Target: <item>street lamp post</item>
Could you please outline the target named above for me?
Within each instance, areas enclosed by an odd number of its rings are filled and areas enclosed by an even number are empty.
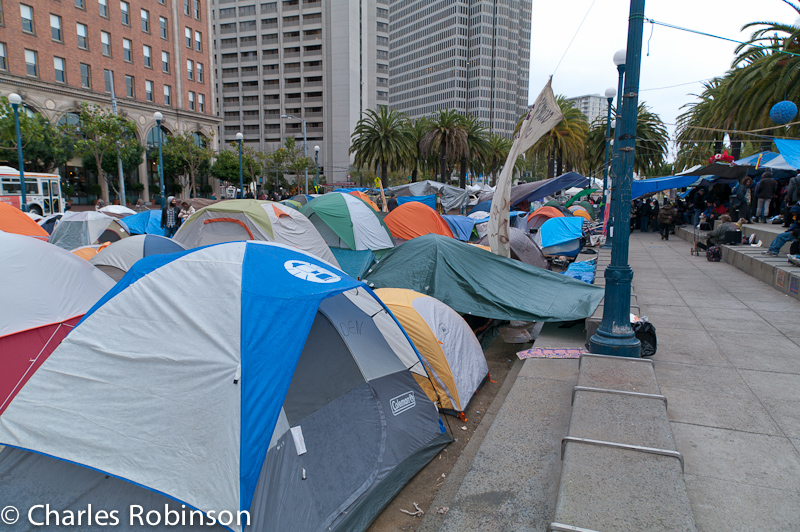
[[[243,135],[240,131],[236,134],[236,138],[238,142],[239,154],[239,188],[241,196],[241,199],[244,199],[243,182],[242,156],[242,147]]]
[[[315,180],[315,194],[318,190],[319,174],[319,164],[318,159],[320,150],[320,146],[316,144],[314,148],[315,154],[316,177]]]
[[[609,224],[606,242],[604,248],[613,247],[614,233],[616,220],[615,215],[616,211],[614,205],[618,197],[617,192],[620,188],[616,186],[616,180],[621,174],[619,164],[618,147],[619,149],[619,136],[620,128],[614,127],[614,138],[612,144],[611,154],[609,167],[611,180],[611,185],[610,202],[611,208]],[[618,71],[618,79],[617,102],[616,115],[618,119],[621,116],[622,108],[622,95],[625,72],[626,54],[626,49],[621,49],[614,54],[613,59]]]
[[[301,118],[296,117],[292,115],[281,115],[281,118],[285,118],[298,120],[302,122],[303,128],[304,152],[304,156],[306,159],[308,155],[307,150],[307,139],[306,120]],[[305,172],[305,194],[308,195],[308,169],[306,165]]]
[[[603,317],[600,327],[590,340],[591,353],[639,358],[640,354],[640,342],[635,336],[630,323],[630,301],[633,272],[628,262],[630,227],[630,208],[638,109],[638,97],[645,0],[631,0],[627,49],[625,62],[627,70],[624,92],[620,91],[620,98],[625,98],[616,133],[619,157],[616,167],[618,176],[614,185],[617,199],[611,199],[617,223],[617,234],[612,245],[611,265],[606,268],[604,275],[606,282]]]
[[[605,95],[607,102],[607,124],[605,140],[604,169],[603,194],[602,196],[603,200],[603,211],[606,207],[608,202],[607,193],[608,173],[609,155],[609,149],[611,126],[611,110],[613,99],[616,95],[617,91],[612,87],[605,90]]]
[[[163,114],[158,111],[154,113],[154,117],[157,123],[158,137],[159,160],[158,173],[159,171],[160,194],[160,202],[162,210],[165,208],[165,191],[163,171],[162,137],[163,136],[161,127],[161,123],[163,119]]]
[[[24,162],[22,149],[21,132],[19,117],[19,112],[18,108],[22,101],[21,96],[15,93],[11,93],[8,97],[9,102],[12,104],[14,114],[16,134],[16,140],[19,166],[21,191],[21,202],[20,207],[23,212],[27,212],[26,186],[24,174]]]

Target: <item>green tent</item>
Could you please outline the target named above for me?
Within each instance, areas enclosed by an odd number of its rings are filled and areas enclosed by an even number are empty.
[[[587,201],[581,201],[575,204],[584,207],[593,219],[596,215],[594,206],[589,202]]]
[[[565,206],[568,207],[572,205],[576,201],[581,198],[589,195],[597,191],[599,189],[588,188],[590,189],[585,189],[581,191],[573,196],[566,202]]]
[[[342,248],[357,251],[371,250],[377,252],[377,256],[382,256],[381,250],[393,248],[394,244],[391,233],[383,221],[371,207],[363,200],[353,195],[340,193],[330,193],[315,198],[304,205],[301,211],[313,224],[331,248]]]
[[[365,274],[364,280],[371,288],[407,288],[436,298],[461,313],[505,320],[536,321],[566,321],[586,318],[594,312],[604,295],[602,288],[508,258],[501,257],[477,247],[446,237],[431,234],[415,238],[393,249]]]

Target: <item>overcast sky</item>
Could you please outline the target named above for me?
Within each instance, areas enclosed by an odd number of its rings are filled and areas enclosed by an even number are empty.
[[[529,102],[534,101],[552,73],[554,92],[569,97],[591,94],[603,94],[607,88],[617,86],[617,71],[612,59],[615,52],[626,47],[630,2],[626,0],[593,0],[573,0],[533,1]],[[674,124],[683,104],[696,100],[690,95],[702,92],[701,81],[724,74],[730,67],[736,47],[734,43],[651,24],[645,22],[644,29],[639,102],[643,101],[668,124]],[[797,12],[780,0],[645,0],[645,18],[742,41],[747,40],[753,30],[739,31],[746,23],[758,21],[773,21],[791,24],[798,18]],[[569,45],[587,11],[588,15],[573,42]],[[674,127],[669,127],[670,133],[674,137]],[[563,61],[557,66],[566,51]]]

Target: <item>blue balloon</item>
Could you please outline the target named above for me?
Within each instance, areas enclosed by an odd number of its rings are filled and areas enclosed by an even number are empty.
[[[770,117],[773,122],[780,125],[787,124],[797,116],[798,109],[795,103],[790,101],[781,101],[773,106],[770,111]]]

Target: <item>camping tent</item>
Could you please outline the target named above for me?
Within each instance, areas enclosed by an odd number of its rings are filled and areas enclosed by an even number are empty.
[[[106,511],[136,503],[149,510],[198,511],[220,517],[250,511],[250,531],[363,531],[406,482],[450,441],[434,406],[417,384],[409,367],[425,372],[414,348],[394,318],[364,284],[342,274],[314,256],[279,244],[260,242],[235,242],[144,258],[89,313],[24,386],[4,412],[0,426],[0,445],[11,445],[0,453],[0,485],[5,503],[27,508],[41,500],[58,501],[60,511],[85,509],[85,500]],[[95,524],[79,527],[83,531],[105,531]],[[237,532],[245,528],[233,521],[227,528]]]
[[[512,226],[509,230],[511,258],[539,268],[550,269],[549,263],[547,261],[538,245],[529,237],[527,231],[522,230]],[[480,245],[489,246],[488,236],[483,236],[477,243]]]
[[[54,229],[55,225],[61,218],[64,214],[58,213],[59,214],[54,214],[44,217],[37,221],[37,224],[41,226],[48,234],[48,238]]]
[[[164,236],[165,230],[161,226],[162,210],[146,210],[139,213],[123,218],[123,221],[128,228],[131,235],[136,235],[151,234]]]
[[[586,208],[580,205],[574,205],[568,208],[574,216],[578,216],[583,218],[587,221],[591,222],[592,218]]]
[[[49,239],[50,243],[67,250],[71,250],[83,246],[99,244],[106,242],[114,242],[129,236],[128,228],[124,221],[115,219],[102,213],[91,211],[74,212],[70,211],[63,215],[56,225]]]
[[[313,225],[300,211],[279,203],[249,199],[239,199],[220,202],[198,210],[182,224],[173,238],[187,248],[194,248],[217,243],[246,240],[272,241],[289,245],[311,253],[338,267],[338,263],[323,239]]]
[[[140,259],[149,255],[172,253],[187,249],[179,243],[169,238],[158,235],[136,235],[111,244],[89,259],[90,263],[105,273],[115,281],[119,281],[132,266]]]
[[[0,308],[0,415],[19,390],[79,320],[114,284],[107,276],[70,252],[36,239],[0,231],[0,291],[4,295]]]
[[[322,237],[328,246],[348,249],[356,251],[371,250],[376,251],[392,248],[394,244],[391,233],[387,227],[368,204],[356,196],[343,193],[333,193],[320,196],[307,203],[301,210],[302,214],[307,217]]]
[[[380,210],[376,204],[362,191],[358,190],[355,190],[347,193],[361,199],[365,202],[376,211]]]
[[[472,397],[488,375],[488,366],[481,346],[470,327],[459,314],[437,299],[406,289],[385,288],[374,291],[399,321],[420,353],[431,379],[417,376],[417,381],[432,401],[444,412],[462,417]]]
[[[135,215],[136,211],[125,206],[119,205],[108,205],[99,209],[99,212],[117,218],[123,218],[129,216]]]
[[[530,229],[539,229],[544,222],[552,218],[564,217],[565,215],[560,209],[550,206],[545,206],[534,211],[528,215],[527,226]]]
[[[466,216],[456,215],[442,215],[442,217],[448,224],[455,238],[465,242],[469,241],[472,235],[477,219]]]
[[[372,287],[406,288],[437,298],[458,312],[503,320],[536,321],[568,321],[582,319],[591,315],[603,297],[603,289],[515,260],[500,256],[454,239],[432,234],[413,239],[393,249],[365,275],[365,282]]]
[[[398,197],[405,196],[416,196],[441,195],[441,204],[445,212],[464,207],[469,201],[469,194],[466,190],[439,182],[429,180],[425,180],[398,186],[385,188],[385,195]]]
[[[418,202],[408,202],[397,207],[384,218],[385,223],[394,238],[400,240],[410,240],[421,235],[436,234],[453,238],[453,234],[447,222],[437,212],[426,205]]]
[[[589,185],[589,180],[585,177],[574,172],[570,172],[554,178],[529,183],[525,183],[512,187],[510,195],[511,207],[522,203],[540,200],[561,190],[572,187],[583,187]],[[493,198],[494,193],[489,193],[481,196],[478,200],[482,203],[490,200]]]
[[[586,201],[582,201],[575,203],[575,204],[583,207],[589,214],[592,218],[594,218],[596,214],[595,208],[590,202]]]
[[[98,244],[83,246],[74,249],[69,251],[74,255],[84,260],[88,261],[99,253],[104,248],[111,244],[111,242],[105,242],[102,244]]]
[[[35,238],[46,241],[49,236],[46,230],[39,225],[31,218],[18,208],[0,201],[0,231],[34,237]]]
[[[544,255],[564,255],[570,257],[576,257],[581,248],[582,227],[584,219],[577,216],[573,217],[553,218],[545,222],[534,236],[534,240],[541,249]]]

